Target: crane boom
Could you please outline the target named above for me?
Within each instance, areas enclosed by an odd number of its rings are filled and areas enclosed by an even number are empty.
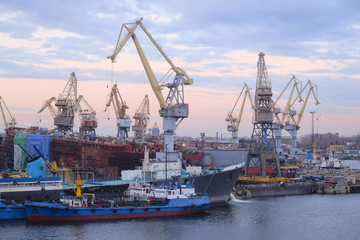
[[[60,161],[63,167],[63,169],[71,186],[73,190],[76,195],[76,197],[80,198],[82,194],[81,191],[81,185],[82,187],[85,183],[85,181],[81,180],[79,171],[79,167],[80,166],[76,165],[76,176],[75,185],[72,179],[69,174],[69,172],[65,165],[64,161],[61,158]],[[75,186],[76,184],[76,188],[75,190]]]
[[[56,101],[55,97],[51,97],[51,98],[45,101],[44,102],[41,108],[38,112],[39,113],[40,113],[46,108],[48,108],[53,118],[54,116],[54,119],[57,115],[56,111],[52,105],[51,104],[54,100]]]
[[[146,73],[152,88],[159,102],[161,109],[167,109],[169,106],[167,102],[165,101],[161,91],[162,87],[158,82],[145,55],[137,39],[135,32],[136,28],[140,25],[140,26],[145,33],[162,55],[170,65],[172,70],[178,75],[182,75],[184,78],[183,83],[187,85],[193,84],[193,78],[192,80],[182,68],[176,67],[170,59],[160,47],[155,40],[143,25],[142,22],[142,18],[132,23],[127,23],[123,24],[118,39],[114,52],[110,55],[108,57],[114,62],[117,56],[126,43],[131,36],[133,40]],[[124,28],[128,30],[128,32],[125,36],[122,41],[120,41],[122,32]],[[131,28],[127,27],[127,25],[131,25],[132,24]]]
[[[5,129],[14,128],[16,124],[16,120],[15,119],[11,114],[3,98],[0,95],[0,107],[2,114],[3,119],[5,127]],[[4,105],[10,117],[10,123],[8,123],[8,119],[7,121],[4,110],[2,106],[3,105]]]
[[[147,59],[139,43],[135,34],[133,34],[132,37],[142,63],[151,86],[155,95],[158,100],[161,109],[166,109],[168,106],[165,100],[161,91],[161,87],[158,82],[155,76]]]
[[[128,137],[128,132],[130,128],[131,122],[130,118],[126,113],[126,109],[128,109],[128,107],[124,101],[123,100],[121,96],[116,83],[112,87],[111,91],[108,96],[108,100],[106,103],[106,107],[104,111],[106,111],[108,107],[112,104],[114,108],[115,114],[117,119],[117,123],[118,129],[117,137],[126,138]]]
[[[234,131],[238,131],[242,116],[246,100],[248,98],[252,108],[254,108],[254,107],[251,96],[249,87],[248,86],[245,82],[244,85],[234,105],[232,109],[228,114],[225,120],[228,122],[229,122],[228,130],[232,132]],[[240,107],[240,111],[237,118],[235,117],[234,116],[234,111],[244,91],[245,89],[245,94],[242,102]]]
[[[120,33],[114,53],[108,57],[114,62],[115,59],[130,37],[132,38],[138,53],[153,91],[159,103],[160,107],[159,114],[163,118],[164,138],[164,146],[166,146],[167,151],[166,153],[171,152],[174,158],[178,158],[179,156],[174,150],[174,132],[176,128],[183,119],[188,117],[188,105],[184,101],[184,92],[183,85],[189,85],[193,83],[193,80],[189,78],[185,71],[175,66],[160,47],[155,40],[142,24],[142,18],[134,22],[123,24]],[[169,64],[171,68],[169,72],[165,76],[172,70],[172,71],[176,73],[175,77],[172,83],[163,84],[159,84],[143,51],[135,34],[135,30],[139,25],[161,54]],[[165,85],[169,90],[166,100],[162,93],[162,89]],[[122,30],[125,28],[128,32],[120,42]],[[165,155],[169,157],[162,151],[160,159],[165,159]],[[130,29],[127,25],[131,25]],[[164,79],[168,80],[168,77]]]
[[[290,84],[292,82],[293,82],[293,86],[288,99],[287,102],[287,103],[282,113],[282,117],[280,123],[283,126],[286,116],[288,116],[289,113],[294,103],[298,100],[298,101],[302,101],[302,90],[300,85],[300,91],[298,85],[300,84],[301,86],[302,82],[296,78],[294,74],[293,76],[283,91],[278,98],[276,102],[277,102]],[[297,90],[297,94],[295,99],[292,103],[291,100],[292,100],[295,89]]]
[[[316,90],[316,94],[314,90],[315,88],[317,91],[317,85],[313,84],[309,79],[307,84],[309,87],[309,89],[306,97],[305,98],[303,105],[298,115],[298,118],[296,122],[296,126],[299,126],[301,120],[303,116],[305,108],[307,104],[310,94],[313,93],[313,96],[315,100],[315,104],[317,105],[321,103],[318,100],[318,95]]]

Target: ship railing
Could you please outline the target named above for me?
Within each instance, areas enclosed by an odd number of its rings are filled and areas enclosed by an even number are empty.
[[[86,183],[93,182],[97,182],[112,181],[118,181],[122,180],[120,176],[115,177],[101,178],[88,179],[84,181],[86,181]]]
[[[239,185],[239,187],[245,186],[246,185],[247,188],[260,188],[267,187],[269,188],[281,186],[281,184],[279,183],[268,183],[264,184],[258,183],[260,184],[252,184]],[[298,186],[313,185],[313,182],[306,181],[304,182],[298,182],[290,183],[286,183],[286,186]]]

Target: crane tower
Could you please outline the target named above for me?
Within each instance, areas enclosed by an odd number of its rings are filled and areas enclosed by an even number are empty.
[[[178,126],[183,119],[188,117],[189,107],[187,103],[185,103],[184,96],[184,85],[189,85],[193,83],[193,79],[190,78],[183,69],[176,67],[170,59],[143,25],[142,18],[132,23],[123,24],[120,32],[116,46],[114,51],[108,58],[114,62],[118,54],[130,38],[132,38],[154,93],[160,105],[160,109],[159,111],[160,115],[163,119],[164,139],[164,144],[165,152],[156,152],[156,159],[159,159],[172,161],[176,161],[181,157],[179,152],[174,150],[174,139],[176,127]],[[170,65],[170,69],[161,80],[162,84],[157,80],[137,38],[135,31],[138,26],[140,27],[155,46],[168,63]],[[165,100],[162,91],[165,87],[170,89]],[[173,82],[167,83],[164,82],[174,73],[175,75]],[[122,34],[122,33],[125,28],[128,32],[123,35]]]
[[[295,158],[297,157],[297,150],[298,152],[297,143],[297,132],[300,128],[300,123],[304,114],[305,109],[307,105],[311,92],[312,94],[316,105],[320,104],[318,98],[317,85],[313,84],[309,79],[307,83],[295,99],[290,105],[292,107],[297,99],[300,98],[303,92],[308,91],[303,101],[304,101],[301,107],[301,109],[299,113],[298,114],[294,108],[286,113],[288,114],[283,116],[284,126],[285,130],[288,131],[292,138],[292,142],[290,152],[290,157]]]
[[[74,72],[72,72],[68,81],[62,93],[59,95],[57,100],[53,97],[45,101],[38,113],[41,113],[45,108],[49,108],[49,110],[54,119],[54,124],[57,130],[62,131],[72,131],[74,124],[74,119],[76,110],[77,92],[77,80]],[[55,106],[58,107],[56,111],[51,104],[55,99]]]
[[[133,117],[134,120],[135,118],[135,123],[132,127],[132,129],[135,133],[135,137],[140,138],[144,136],[147,128],[147,125],[150,113],[149,110],[149,100],[148,95],[145,95],[145,96],[140,106],[135,113],[135,114]]]
[[[228,122],[227,130],[231,133],[232,137],[233,144],[237,146],[239,145],[238,138],[238,132],[244,108],[247,97],[248,98],[250,102],[252,108],[254,107],[253,104],[251,97],[250,90],[247,85],[248,84],[244,83],[244,86],[241,91],[232,109],[227,115],[225,121]],[[244,94],[240,108],[240,110],[238,116],[235,116],[235,115],[234,111],[243,93],[244,91]]]
[[[271,110],[272,96],[272,92],[271,83],[268,77],[267,71],[264,58],[265,54],[260,51],[257,66],[257,77],[254,104],[255,118],[248,158],[245,164],[245,175],[248,175],[259,176],[257,175],[266,176],[266,166],[275,163],[277,171],[277,176],[280,176],[280,165],[279,158],[276,152],[274,133],[272,126],[273,122],[273,114]]]
[[[81,94],[77,99],[76,104],[76,109],[79,113],[80,119],[80,128],[79,133],[82,134],[95,134],[95,129],[97,128],[98,124],[96,117],[96,113],[95,111],[89,104]]]
[[[104,111],[106,111],[108,107],[112,104],[114,108],[115,113],[117,120],[117,126],[118,128],[117,137],[121,137],[119,138],[124,139],[128,138],[128,133],[130,129],[131,122],[130,118],[126,113],[126,109],[128,109],[128,107],[124,101],[123,100],[121,96],[116,83],[112,87],[111,91],[108,96],[108,100],[106,104],[106,107]]]

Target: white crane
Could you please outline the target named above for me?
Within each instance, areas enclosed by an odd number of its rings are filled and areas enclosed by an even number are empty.
[[[150,113],[149,110],[149,100],[148,95],[145,95],[145,96],[139,108],[137,109],[133,118],[135,121],[135,123],[132,127],[132,129],[135,133],[135,137],[139,138],[144,137],[146,131]]]

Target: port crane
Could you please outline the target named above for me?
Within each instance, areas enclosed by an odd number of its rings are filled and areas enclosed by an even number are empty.
[[[81,123],[79,133],[82,134],[95,134],[95,129],[97,128],[98,124],[95,111],[85,99],[82,94],[78,96],[80,97],[77,98],[75,106],[76,106],[75,110],[79,113],[80,121]]]
[[[75,105],[77,98],[77,80],[74,72],[72,72],[68,81],[62,93],[60,93],[57,100],[53,97],[45,101],[42,106],[38,113],[40,113],[46,108],[48,108],[50,112],[54,119],[54,124],[57,130],[62,131],[72,131],[74,124],[74,120],[76,109]],[[56,109],[51,105],[54,100]]]
[[[157,158],[177,161],[180,157],[178,152],[174,151],[174,137],[176,128],[184,118],[188,117],[189,108],[188,104],[184,102],[184,85],[189,85],[193,83],[193,79],[190,78],[183,69],[176,67],[170,59],[160,47],[155,40],[143,25],[142,18],[131,23],[126,23],[122,25],[115,49],[113,53],[108,58],[114,62],[118,54],[130,38],[130,36],[133,40],[142,63],[151,86],[160,106],[160,110],[159,111],[160,115],[163,119],[164,141],[164,146],[167,152],[157,152]],[[155,46],[168,63],[170,65],[170,69],[160,81],[157,80],[147,59],[138,41],[135,31],[139,25],[140,27]],[[165,100],[161,90],[166,86],[169,90]],[[165,83],[174,72],[175,76],[173,82]],[[123,30],[128,32],[123,34]]]
[[[5,128],[5,130],[8,130],[10,128],[14,128],[17,123],[15,119],[10,112],[3,98],[0,95],[0,107],[2,115]],[[6,118],[3,106],[4,106],[10,118],[8,121],[7,118]]]
[[[264,58],[265,54],[260,51],[257,66],[257,73],[256,88],[254,102],[254,106],[255,116],[253,126],[254,124],[251,140],[248,157],[245,162],[245,176],[260,176],[264,177],[267,175],[266,171],[266,167],[275,164],[276,173],[274,174],[279,178],[281,174],[279,157],[276,151],[274,135],[274,131],[272,127],[273,121],[273,114],[271,110],[272,94],[271,82],[268,77],[267,71]]]
[[[118,132],[117,133],[117,137],[121,137],[119,138],[124,139],[128,138],[128,133],[130,129],[131,123],[130,117],[126,114],[126,109],[128,109],[128,107],[124,101],[123,100],[121,96],[116,83],[115,83],[112,88],[110,93],[109,93],[107,102],[106,103],[106,107],[104,111],[104,113],[111,104],[113,105],[117,121]]]
[[[68,180],[76,196],[76,197],[81,198],[82,195],[81,188],[85,183],[85,181],[80,179],[79,167],[80,166],[76,165],[76,177],[75,184],[72,179],[73,178],[71,178],[68,170],[65,165],[64,161],[61,158],[60,160],[61,164]],[[76,189],[75,187],[76,185]]]
[[[284,111],[283,119],[284,123],[284,126],[285,130],[289,132],[292,138],[292,142],[290,152],[290,157],[296,157],[297,153],[297,132],[300,128],[300,126],[299,125],[303,117],[305,109],[307,105],[311,92],[314,98],[316,106],[317,105],[321,103],[318,101],[318,97],[317,86],[309,80],[308,80],[307,84],[303,87],[301,91],[298,95],[288,106],[288,110]],[[296,115],[296,110],[292,108],[295,102],[299,99],[301,99],[302,93],[306,92],[307,89],[307,93],[304,100],[303,101],[300,112]]]
[[[135,137],[140,138],[144,137],[146,131],[150,113],[149,110],[149,100],[148,95],[145,95],[145,96],[140,106],[136,111],[134,117],[133,115],[133,119],[135,119],[135,123],[132,127],[132,129],[135,133]]]
[[[283,155],[282,140],[282,129],[284,129],[284,117],[290,112],[292,113],[291,107],[290,105],[294,97],[294,95],[295,89],[297,94],[296,97],[300,101],[302,101],[300,91],[301,93],[302,86],[302,82],[295,77],[295,75],[293,75],[293,76],[287,84],[276,100],[271,104],[271,111],[273,112],[274,120],[273,124],[272,126],[275,131],[275,136],[276,148],[277,152],[279,155]],[[288,90],[291,85],[292,87],[289,94],[288,99],[283,111],[281,111],[281,109],[278,105],[278,103],[281,98],[284,94]],[[281,112],[282,116],[281,118],[280,114]]]
[[[227,115],[226,119],[225,120],[228,124],[227,129],[230,133],[232,136],[232,140],[234,145],[237,146],[239,145],[238,140],[238,134],[239,126],[241,121],[246,99],[248,99],[250,103],[252,108],[254,108],[249,87],[245,82],[244,85],[232,109]],[[239,113],[237,117],[235,115],[234,111],[243,93],[244,93],[241,104]]]

